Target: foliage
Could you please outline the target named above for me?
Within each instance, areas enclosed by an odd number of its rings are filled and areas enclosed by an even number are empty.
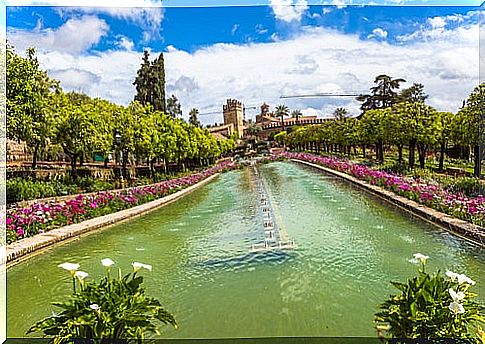
[[[47,336],[54,336],[52,343],[71,343],[76,339],[94,340],[92,342],[103,342],[102,339],[143,339],[147,333],[154,333],[159,334],[158,323],[169,324],[177,329],[177,324],[174,316],[165,310],[159,300],[146,295],[146,290],[142,287],[143,277],[136,274],[141,267],[151,270],[151,266],[135,262],[133,265],[134,271],[121,277],[121,268],[117,279],[110,276],[110,264],[106,269],[106,275],[98,282],[86,280],[87,273],[77,270],[77,264],[65,263],[59,266],[70,270],[73,284],[73,293],[68,301],[52,303],[62,309],[61,313],[44,319],[31,326],[27,333],[42,332]],[[109,264],[114,263],[109,259],[104,259],[102,264]]]
[[[167,105],[166,112],[173,118],[182,117],[182,112],[181,105],[178,100],[176,96],[172,94],[170,98],[167,99]]]
[[[485,319],[480,313],[480,305],[472,300],[477,295],[469,290],[475,282],[466,276],[447,271],[447,278],[439,271],[432,274],[425,271],[425,262],[428,257],[420,254],[415,254],[415,260],[419,258],[418,276],[408,279],[406,283],[390,282],[393,286],[399,290],[400,294],[390,296],[388,300],[378,306],[380,310],[375,316],[376,327],[379,334],[395,338],[421,338],[425,339],[438,338],[472,338],[479,342],[478,331],[481,325],[485,324]]]
[[[200,128],[202,126],[199,120],[198,119],[199,110],[196,108],[192,108],[190,112],[189,113],[189,122],[190,124]]]
[[[27,56],[24,58],[15,53],[14,48],[7,43],[6,58],[6,102],[7,120],[8,124],[7,129],[7,138],[18,141],[25,141],[29,146],[33,148],[33,158],[32,167],[36,168],[37,156],[39,151],[46,143],[52,129],[52,118],[53,114],[49,105],[52,96],[60,90],[58,82],[49,78],[46,72],[41,70],[33,48],[27,49]]]
[[[166,112],[165,81],[164,58],[162,53],[151,63],[149,59],[149,52],[145,50],[141,67],[137,72],[137,76],[133,84],[136,88],[137,93],[135,96],[134,100],[139,102],[144,106],[151,105],[155,111]]]
[[[375,78],[374,82],[376,86],[370,88],[371,93],[366,95],[361,95],[357,97],[357,101],[362,102],[361,109],[363,113],[369,110],[381,108],[386,108],[391,106],[398,101],[398,94],[394,91],[399,88],[401,83],[406,81],[403,79],[394,79],[387,75],[379,75]]]

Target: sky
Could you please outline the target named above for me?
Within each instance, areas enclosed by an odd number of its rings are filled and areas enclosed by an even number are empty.
[[[190,7],[196,2],[189,0],[166,0],[163,8],[154,0],[128,0],[123,7],[95,7],[96,1],[70,2],[73,6],[32,6],[46,2],[21,0],[7,3],[7,37],[18,53],[23,54],[28,47],[35,46],[41,67],[52,77],[59,80],[64,90],[74,90],[125,105],[134,99],[135,89],[132,84],[146,49],[152,59],[164,52],[167,96],[173,94],[180,100],[186,119],[191,108],[198,108],[204,124],[222,122],[222,107],[227,98],[236,98],[245,104],[247,118],[254,118],[264,101],[273,108],[283,103],[292,110],[299,109],[306,115],[330,116],[337,107],[345,107],[353,117],[360,113],[359,104],[355,99],[334,97],[285,99],[280,96],[322,93],[367,93],[377,75],[384,74],[407,80],[401,87],[409,87],[415,82],[422,83],[429,96],[428,103],[440,111],[456,112],[479,81],[479,3],[473,0],[468,1],[469,6],[455,6],[457,1],[376,0],[372,2],[342,1],[271,0],[255,7],[255,1],[241,0],[236,7],[226,0],[211,0],[203,3],[219,6]],[[105,0],[106,6],[117,2]]]

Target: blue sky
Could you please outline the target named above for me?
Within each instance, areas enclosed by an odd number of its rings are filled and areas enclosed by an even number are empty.
[[[133,98],[133,80],[144,49],[149,49],[153,56],[164,51],[167,71],[167,92],[176,94],[181,101],[185,114],[192,106],[207,111],[221,108],[226,98],[239,98],[249,106],[268,102],[272,107],[283,101],[279,97],[284,94],[368,90],[377,74],[383,73],[408,80],[409,85],[413,82],[422,82],[430,95],[430,104],[441,110],[456,111],[462,100],[478,82],[478,12],[475,6],[401,6],[418,3],[414,1],[386,0],[400,6],[346,6],[344,1],[333,0],[334,5],[315,5],[304,0],[271,0],[270,5],[256,6],[179,7],[128,7],[124,8],[19,6],[7,8],[7,37],[20,52],[33,45],[37,48],[40,63],[54,77],[58,78],[65,89],[72,89],[126,104]],[[350,99],[298,99],[285,101],[292,108],[301,108],[306,114],[328,115],[336,106],[346,106],[354,116],[358,113],[358,103]],[[166,5],[193,5],[193,1],[167,1]],[[219,121],[219,116],[205,117],[204,122]],[[150,0],[141,0],[140,5],[153,4]],[[441,0],[440,4],[454,2]],[[429,0],[425,4],[438,4]]]

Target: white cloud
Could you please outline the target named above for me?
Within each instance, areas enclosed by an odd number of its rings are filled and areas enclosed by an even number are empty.
[[[310,94],[326,92],[344,92],[369,90],[376,75],[383,74],[406,79],[405,87],[420,81],[429,95],[429,104],[441,111],[457,111],[463,101],[478,83],[478,24],[444,31],[440,35],[430,36],[426,40],[400,45],[392,45],[386,42],[359,39],[356,35],[349,35],[321,28],[315,29],[305,28],[302,33],[289,40],[245,45],[218,44],[189,53],[170,46],[165,55],[167,89],[179,98],[186,116],[191,108],[208,109],[221,108],[227,98],[238,98],[248,106],[258,106],[265,101],[273,107],[284,102],[292,109],[303,109],[328,116],[338,107],[346,107],[351,115],[358,115],[359,103],[351,98],[322,98],[280,99],[280,95]],[[141,62],[142,54],[133,51],[121,50],[100,52],[90,55],[69,53],[65,51],[41,51],[38,55],[41,65],[61,80],[64,87],[83,89],[92,96],[102,97],[126,105],[133,99],[134,93],[133,81]],[[202,117],[206,123],[222,121],[219,115]],[[151,57],[157,56],[159,52],[152,52]],[[256,113],[248,110],[248,115]]]
[[[161,26],[164,16],[163,8],[159,7],[109,7],[84,6],[80,7],[59,7],[58,12],[62,14],[66,14],[70,16],[74,13],[82,12],[88,14],[106,14],[112,17],[136,24],[143,30],[144,41],[148,41],[154,39],[160,39]],[[143,3],[154,4],[154,2],[141,1]]]
[[[382,39],[386,39],[389,33],[381,28],[376,28],[371,32],[373,33],[369,35],[368,38],[374,38],[374,37]]]
[[[428,22],[431,26],[433,29],[444,28],[446,24],[446,22],[445,18],[441,17],[436,17],[430,18],[429,17]]]
[[[130,39],[128,37],[122,36],[121,37],[118,43],[118,46],[126,50],[133,50],[134,46],[134,42]]]
[[[33,31],[29,31],[20,29],[9,29],[7,33],[8,38],[19,51],[23,51],[29,47],[34,46],[41,48],[43,50],[53,50],[75,54],[83,52],[98,43],[103,36],[107,35],[109,28],[106,22],[95,16],[85,15],[79,18],[73,18],[68,20],[62,25],[56,29],[46,28],[42,28],[38,25]]]
[[[270,5],[277,19],[285,22],[300,21],[303,15],[306,11],[308,9],[308,5],[307,0],[270,0]]]
[[[6,6],[85,6],[87,7],[100,6],[101,4],[99,0],[5,0]],[[122,1],[116,0],[102,0],[102,6],[107,7],[158,7],[162,6],[162,0],[126,0]]]

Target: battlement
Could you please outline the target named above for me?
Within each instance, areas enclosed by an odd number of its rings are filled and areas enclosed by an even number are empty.
[[[227,104],[223,105],[223,111],[229,111],[237,109],[242,109],[243,107],[242,102],[239,101],[235,99],[227,99],[226,103]]]

